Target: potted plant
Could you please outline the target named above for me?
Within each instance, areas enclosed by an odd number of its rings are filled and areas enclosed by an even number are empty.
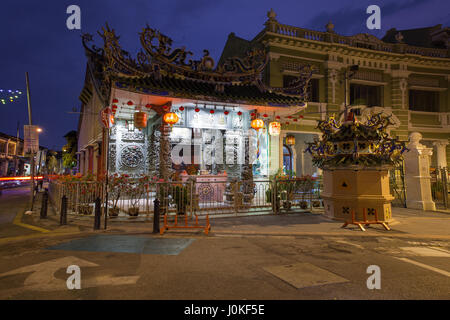
[[[178,184],[172,189],[173,191],[172,198],[177,208],[177,214],[181,215],[185,215],[187,207],[188,203],[188,192],[187,187],[182,185],[183,184]]]
[[[120,210],[117,205],[121,196],[125,189],[125,187],[128,183],[128,179],[129,175],[125,174],[120,175],[116,173],[116,174],[110,176],[109,181],[109,194],[111,197],[112,203],[112,207],[108,211],[110,217],[117,217],[119,213]]]
[[[135,217],[139,215],[139,210],[140,202],[142,198],[149,189],[150,181],[149,177],[143,174],[138,179],[131,183],[127,183],[130,203],[130,207],[128,210],[128,215]]]

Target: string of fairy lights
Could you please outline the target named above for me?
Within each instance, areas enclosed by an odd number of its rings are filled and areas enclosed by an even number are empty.
[[[21,97],[22,93],[22,91],[18,90],[4,89],[0,89],[0,103],[4,105],[8,103],[12,103],[19,99]]]

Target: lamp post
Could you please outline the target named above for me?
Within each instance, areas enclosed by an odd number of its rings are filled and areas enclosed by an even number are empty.
[[[348,107],[347,94],[347,83],[355,74],[359,69],[359,66],[357,65],[351,65],[350,67],[345,69],[344,74],[344,122],[347,118],[347,111]]]
[[[34,196],[34,182],[35,168],[34,153],[32,149],[31,152],[31,184],[30,189],[31,193],[30,198],[30,208],[31,212],[33,210]],[[32,113],[30,97],[29,79],[28,72],[26,72],[26,81],[27,97],[28,111],[29,123],[31,129],[32,123]]]

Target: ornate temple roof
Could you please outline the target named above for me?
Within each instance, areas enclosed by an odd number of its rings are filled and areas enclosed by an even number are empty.
[[[163,76],[159,79],[151,77],[139,78],[113,77],[113,83],[114,87],[125,90],[135,92],[153,95],[195,99],[205,101],[218,101],[226,103],[249,104],[263,106],[295,106],[303,104],[303,100],[299,97],[289,96],[268,91],[262,92],[256,85],[248,84],[225,84],[221,92],[215,89],[215,84],[207,82],[199,82],[188,79],[180,79],[175,77]]]
[[[172,49],[172,40],[158,31],[146,26],[140,34],[140,41],[143,48],[134,59],[127,51],[122,49],[114,30],[107,26],[99,33],[104,42],[102,49],[88,44],[93,38],[88,34],[83,35],[82,39],[89,61],[88,66],[93,77],[91,81],[104,102],[108,105],[110,89],[113,87],[139,93],[162,96],[241,104],[288,107],[305,105],[306,89],[312,73],[310,66],[306,66],[289,88],[271,88],[262,81],[262,74],[268,62],[268,56],[264,48],[253,48],[240,57],[228,57],[216,66],[207,49],[200,60],[188,59],[193,54],[183,47]],[[87,90],[83,96],[90,96]]]

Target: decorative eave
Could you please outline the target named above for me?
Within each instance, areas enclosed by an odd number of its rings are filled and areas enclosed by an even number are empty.
[[[103,69],[103,73],[99,77],[104,87],[115,87],[150,94],[154,92],[159,95],[167,95],[194,98],[200,97],[204,100],[254,104],[276,106],[283,106],[304,105],[306,98],[306,89],[312,73],[311,67],[307,66],[299,70],[298,77],[289,88],[275,88],[265,85],[261,79],[261,75],[267,64],[269,59],[264,49],[253,48],[244,58],[236,57],[227,58],[221,65],[214,69],[214,61],[205,49],[203,59],[197,61],[186,58],[193,54],[184,48],[171,49],[172,40],[158,31],[146,26],[140,34],[140,39],[143,49],[137,55],[136,59],[132,58],[130,54],[122,49],[118,42],[119,38],[107,24],[100,34],[104,41],[104,47],[100,49],[94,46],[90,49],[86,43],[93,40],[91,35],[83,35],[83,41],[87,54],[95,64]],[[239,87],[247,89],[249,94],[237,93]]]

